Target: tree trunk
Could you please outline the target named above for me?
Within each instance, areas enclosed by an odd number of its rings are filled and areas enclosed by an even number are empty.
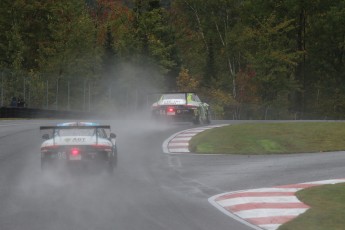
[[[299,90],[295,92],[294,102],[295,106],[294,105],[295,110],[299,112],[304,113],[305,109],[305,95],[306,85],[305,68],[305,64],[306,58],[305,54],[303,54],[303,58],[301,62],[297,65],[295,72],[296,80],[301,86],[302,90]],[[305,52],[306,48],[306,43],[305,39],[306,31],[306,11],[303,5],[300,11],[298,23],[297,28],[297,47],[298,51]]]

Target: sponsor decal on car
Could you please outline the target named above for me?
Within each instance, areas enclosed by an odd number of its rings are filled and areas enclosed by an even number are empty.
[[[182,105],[186,103],[186,101],[181,99],[166,99],[168,100],[164,100],[160,103],[163,105]]]
[[[86,141],[86,138],[83,138],[79,137],[77,138],[73,138],[72,141],[74,143],[81,143]]]

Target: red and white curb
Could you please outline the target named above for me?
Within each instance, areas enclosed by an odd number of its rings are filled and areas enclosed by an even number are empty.
[[[190,152],[189,149],[189,142],[192,138],[192,137],[201,132],[211,129],[226,126],[230,124],[220,124],[218,125],[212,125],[185,130],[174,134],[164,141],[163,145],[162,146],[164,153],[186,153]]]
[[[336,179],[332,180],[328,180],[295,184],[279,186],[267,188],[237,191],[220,194],[209,198],[210,203],[225,214],[241,222],[246,225],[258,230],[276,230],[283,224],[295,218],[309,209],[310,207],[298,200],[295,194],[298,191],[303,189],[322,185],[331,184],[344,183],[345,179]]]

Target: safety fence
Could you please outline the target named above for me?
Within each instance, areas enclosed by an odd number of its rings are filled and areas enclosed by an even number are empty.
[[[9,107],[1,107],[0,110],[0,118],[27,118],[32,119],[39,118],[66,119],[86,119],[91,118],[95,119],[100,117],[97,115],[93,113],[81,111],[73,111],[53,110],[39,109],[33,108],[29,108]]]

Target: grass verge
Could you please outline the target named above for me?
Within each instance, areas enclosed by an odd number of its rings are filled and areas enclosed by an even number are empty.
[[[204,153],[247,154],[273,154],[294,153],[317,152],[336,151],[345,150],[345,122],[289,122],[285,123],[253,123],[232,125],[208,130],[197,135],[190,140],[190,148],[191,152]]]
[[[295,219],[281,226],[278,230],[341,230],[345,229],[345,186],[345,182],[340,184],[330,185],[326,185],[314,187],[297,192],[297,197],[304,203],[312,207],[308,211],[304,213]]]

